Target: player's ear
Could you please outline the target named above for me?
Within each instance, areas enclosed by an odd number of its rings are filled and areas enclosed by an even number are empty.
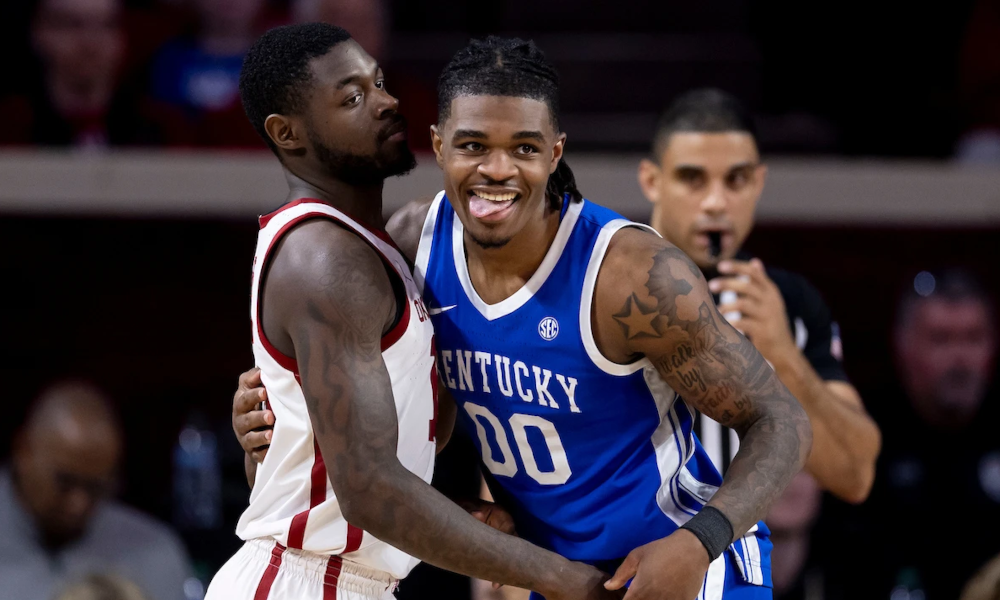
[[[277,147],[286,151],[295,151],[303,148],[303,143],[299,136],[298,132],[291,119],[286,116],[277,114],[271,114],[266,118],[264,126],[266,133]]]
[[[767,176],[768,172],[768,168],[766,164],[762,163],[756,166],[757,174],[757,186],[759,190],[762,190],[766,181]]]
[[[559,133],[555,144],[553,147],[553,157],[550,166],[550,175],[555,172],[562,157],[564,152],[565,143],[567,139],[567,135],[564,133]]]
[[[438,125],[431,125],[430,131],[432,146],[438,165],[443,168],[444,162],[442,155],[443,143],[443,139]]]
[[[640,162],[637,175],[639,185],[648,201],[655,204],[660,201],[660,193],[659,188],[662,175],[662,171],[661,167],[648,158],[644,158]]]

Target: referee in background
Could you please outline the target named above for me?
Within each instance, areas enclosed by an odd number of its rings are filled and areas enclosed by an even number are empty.
[[[764,187],[767,169],[760,159],[755,130],[748,112],[734,97],[715,89],[691,91],[677,99],[662,115],[654,137],[651,157],[640,162],[637,179],[652,208],[651,225],[672,243],[687,253],[703,272],[722,312],[734,327],[747,336],[806,410],[814,432],[813,447],[805,468],[822,488],[850,504],[864,501],[871,490],[880,443],[880,432],[842,368],[838,327],[817,290],[800,275],[765,265],[740,249],[752,229],[755,209]],[[740,443],[735,432],[699,414],[696,433],[718,468],[725,473]]]

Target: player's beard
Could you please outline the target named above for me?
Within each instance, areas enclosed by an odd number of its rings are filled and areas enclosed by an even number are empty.
[[[470,233],[470,239],[477,245],[484,249],[490,249],[501,248],[510,242],[511,238],[498,239],[494,240],[484,240]]]
[[[310,136],[310,140],[319,160],[335,178],[351,185],[372,185],[381,183],[387,178],[406,174],[416,166],[415,157],[405,142],[389,145],[383,140],[379,140],[377,153],[370,155],[358,155],[339,152]]]

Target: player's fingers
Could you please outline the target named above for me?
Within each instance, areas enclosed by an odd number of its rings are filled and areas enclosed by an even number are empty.
[[[233,419],[234,428],[238,436],[244,435],[254,430],[266,428],[273,426],[275,420],[273,412],[269,410],[249,410],[251,411],[235,415]]]
[[[492,527],[500,531],[509,535],[516,535],[516,532],[513,519],[506,511],[495,509],[490,512],[486,522],[486,523]]]
[[[266,445],[261,447],[254,450],[250,453],[251,458],[255,463],[259,464],[263,463],[269,448],[270,447]]]
[[[240,442],[245,451],[251,452],[263,446],[269,445],[273,434],[273,430],[269,429],[262,431],[256,431],[248,432],[240,438]]]
[[[604,587],[609,590],[614,590],[619,589],[625,585],[636,574],[639,562],[638,554],[634,551],[629,554],[610,579],[604,583]]]
[[[487,523],[487,516],[485,511],[481,510],[474,510],[469,512],[469,514],[484,524]]]
[[[258,367],[254,367],[249,370],[241,374],[239,378],[239,385],[241,389],[244,388],[248,389],[260,386],[261,382],[260,370]]]
[[[261,387],[254,388],[240,388],[237,392],[234,397],[233,409],[234,413],[245,413],[256,409],[260,403],[264,402],[267,398],[266,388]]]

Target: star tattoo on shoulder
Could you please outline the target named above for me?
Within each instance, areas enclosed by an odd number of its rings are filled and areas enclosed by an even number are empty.
[[[627,339],[633,339],[640,336],[655,337],[660,337],[660,333],[655,329],[653,322],[660,314],[656,307],[647,308],[642,305],[634,292],[626,301],[620,312],[611,316],[623,327]]]

